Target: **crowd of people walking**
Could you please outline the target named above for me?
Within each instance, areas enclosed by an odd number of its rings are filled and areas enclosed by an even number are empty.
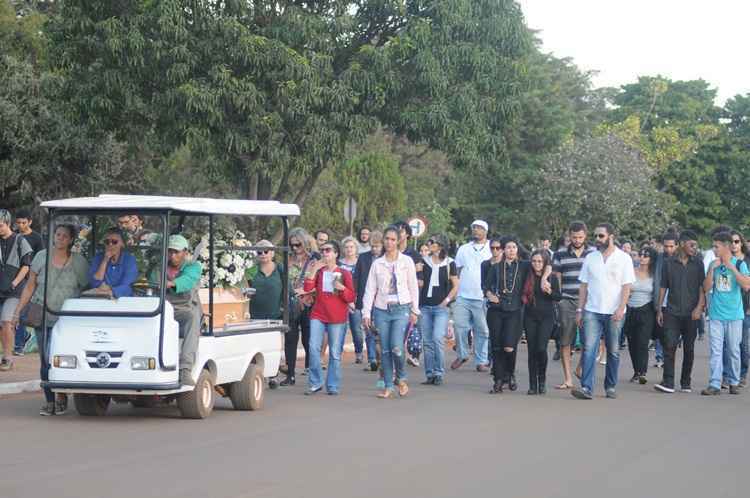
[[[740,393],[746,382],[750,351],[748,336],[750,329],[750,261],[746,258],[750,249],[740,233],[722,225],[711,232],[712,248],[700,254],[697,235],[690,230],[672,231],[638,244],[619,240],[614,225],[599,223],[591,233],[583,222],[573,222],[555,251],[547,238],[530,251],[513,235],[491,237],[488,223],[477,219],[471,225],[471,240],[458,246],[454,257],[450,256],[451,245],[445,234],[432,234],[417,252],[411,242],[411,227],[400,221],[381,231],[360,228],[356,238],[346,237],[338,246],[326,231],[318,231],[313,238],[300,229],[291,231],[292,275],[293,333],[286,335],[286,377],[279,385],[293,385],[299,330],[308,330],[324,316],[326,325],[314,325],[316,340],[302,343],[310,357],[307,393],[339,394],[342,385],[340,363],[346,332],[351,332],[356,364],[365,362],[365,371],[379,372],[377,397],[388,398],[409,393],[407,364],[418,365],[422,354],[425,385],[440,386],[446,382],[446,370],[459,370],[469,362],[477,372],[491,374],[490,394],[519,390],[515,366],[519,344],[525,343],[528,351],[528,395],[542,395],[548,392],[549,345],[554,339],[564,381],[553,388],[570,391],[576,399],[593,399],[598,364],[606,365],[603,386],[605,397],[616,399],[621,351],[628,349],[633,372],[630,382],[647,385],[650,349],[656,349],[656,366],[661,368],[661,379],[655,379],[654,388],[661,393],[674,393],[677,349],[683,348],[679,391],[691,393],[695,342],[708,329],[710,340],[710,381],[701,394]],[[321,355],[325,352],[324,329],[327,333],[328,371],[326,383],[321,378]],[[446,339],[454,338],[456,359],[446,366]],[[574,350],[582,350],[574,369]]]

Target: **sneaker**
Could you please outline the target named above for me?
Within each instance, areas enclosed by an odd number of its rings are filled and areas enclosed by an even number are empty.
[[[22,357],[25,355],[24,351],[22,350],[14,350],[13,352],[13,356]]]
[[[631,378],[629,382],[634,383],[639,381],[640,377],[640,375],[638,374],[634,374]]]
[[[8,358],[3,358],[0,362],[0,371],[9,371],[12,369],[13,365],[14,364],[12,360]]]
[[[606,356],[604,356],[599,360],[599,364],[602,365],[606,365],[607,363]]]
[[[378,370],[379,366],[377,361],[371,361],[369,365],[369,368],[371,372],[375,372]]]
[[[309,368],[305,368],[302,372],[301,375],[303,376],[307,376],[309,373]]]
[[[673,393],[675,392],[674,388],[672,388],[660,383],[661,384],[655,384],[654,386],[655,390],[666,393]]]
[[[558,350],[554,353],[553,357],[553,361],[559,361],[561,358],[561,354],[559,350]]]
[[[721,390],[710,386],[705,389],[701,391],[701,395],[708,396],[713,396],[721,394]]]
[[[729,387],[729,393],[734,395],[738,395],[741,394],[741,389],[736,385]]]
[[[722,380],[721,387],[722,390],[726,390],[729,389],[729,385],[726,382],[726,380]]]
[[[578,399],[585,400],[591,400],[593,397],[591,393],[591,392],[584,388],[575,388],[571,390],[571,392],[572,396]]]
[[[680,392],[685,393],[692,393],[692,391],[691,386],[683,386],[682,388],[681,386]]]
[[[422,382],[421,385],[434,385],[435,377],[430,377],[425,380],[427,381]]]
[[[655,345],[655,341],[651,341],[649,344],[648,349],[648,351],[655,351],[656,347]]]
[[[611,399],[616,399],[617,397],[616,391],[615,388],[607,388],[605,394],[606,392],[606,398]]]
[[[58,395],[58,397],[54,403],[54,410],[56,415],[64,415],[67,410],[68,403],[68,399],[67,395],[63,394],[62,395]]]
[[[363,356],[360,352],[359,354],[356,354],[355,360],[355,364],[362,364],[363,362]]]
[[[433,379],[433,385],[438,386],[443,385],[444,383],[443,378],[442,376],[438,376]]]
[[[664,363],[660,360],[656,360],[655,364],[653,365],[655,369],[656,368],[662,368],[663,364]]]
[[[648,383],[646,376],[644,375],[640,375],[638,379],[638,381],[640,385],[644,385]]]
[[[320,386],[316,388],[309,387],[304,393],[306,395],[311,396],[309,395],[314,395],[318,393],[323,390],[322,386]]]
[[[50,416],[55,415],[55,403],[53,402],[46,402],[42,407],[39,412],[40,417],[41,416]]]
[[[192,377],[191,373],[189,369],[181,369],[179,372],[179,380],[182,385],[195,386],[195,381]]]

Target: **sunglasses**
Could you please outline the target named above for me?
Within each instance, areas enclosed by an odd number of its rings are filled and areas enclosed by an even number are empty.
[[[741,244],[741,240],[739,239],[734,239],[733,238],[732,243],[737,244]]]
[[[594,236],[598,239],[603,239],[607,237],[608,236],[607,234],[599,233]]]
[[[502,247],[500,246],[491,246],[491,250],[502,250]]]
[[[259,249],[258,254],[263,255],[268,254],[272,252],[271,250],[260,250]]]
[[[296,248],[302,247],[302,243],[294,243],[289,245],[291,246],[289,247]]]
[[[333,252],[333,248],[329,247],[324,247],[320,249],[321,253],[328,253]]]
[[[119,244],[120,241],[117,239],[106,239],[102,242],[106,245],[115,245]]]

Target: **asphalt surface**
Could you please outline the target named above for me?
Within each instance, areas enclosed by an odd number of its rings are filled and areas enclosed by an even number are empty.
[[[660,371],[651,369],[646,387],[627,383],[631,370],[627,352],[622,352],[618,400],[602,397],[603,367],[597,367],[597,397],[591,401],[574,400],[567,391],[550,390],[546,396],[526,396],[525,346],[519,354],[519,391],[489,396],[490,377],[467,367],[447,374],[447,383],[442,387],[421,386],[422,370],[409,367],[411,393],[405,399],[383,400],[375,398],[375,376],[346,361],[341,396],[303,396],[305,377],[298,377],[297,386],[268,392],[264,412],[234,412],[228,400],[221,399],[209,420],[181,420],[175,407],[136,410],[128,405],[113,405],[105,418],[81,418],[73,411],[58,417],[39,417],[40,396],[27,394],[0,398],[0,497],[31,497],[211,497],[449,497],[500,496],[516,498],[587,497],[746,497],[750,416],[750,391],[739,396],[702,397],[699,393],[707,381],[707,342],[698,342],[692,394],[664,395],[653,391],[653,382],[660,380]],[[550,385],[562,381],[559,362],[550,362]]]

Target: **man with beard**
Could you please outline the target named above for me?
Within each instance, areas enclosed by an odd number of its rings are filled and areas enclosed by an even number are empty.
[[[676,254],[679,235],[675,232],[669,230],[662,238],[662,251],[657,259],[655,268],[654,277],[657,280],[656,285],[659,287],[663,269],[667,260],[671,258]],[[664,361],[663,341],[662,338],[664,332],[662,327],[658,323],[655,332],[655,368],[662,368]],[[668,295],[668,289],[667,294],[660,300],[662,312],[666,310]]]
[[[559,303],[560,321],[560,357],[565,381],[556,388],[560,389],[569,389],[573,387],[571,371],[571,348],[575,342],[577,330],[576,317],[577,302],[579,293],[580,285],[578,278],[586,256],[594,249],[586,246],[587,230],[585,223],[577,221],[570,224],[568,231],[570,242],[566,248],[557,251],[554,255],[552,261],[552,269],[561,285],[562,299]]]
[[[367,226],[363,226],[359,228],[357,236],[358,250],[358,254],[361,255],[371,250],[371,244],[370,240],[371,236],[371,229]]]
[[[610,223],[601,223],[594,229],[597,250],[592,252],[585,258],[579,277],[581,284],[579,292],[579,305],[577,311],[577,324],[583,327],[584,350],[583,354],[581,387],[572,391],[574,397],[585,400],[592,399],[593,386],[595,379],[596,358],[601,336],[605,339],[607,354],[606,374],[604,384],[606,397],[613,399],[617,397],[616,393],[619,365],[619,334],[624,322],[626,308],[632,285],[635,281],[634,267],[630,256],[615,246],[615,228]]]
[[[702,289],[705,273],[702,261],[698,254],[697,235],[689,230],[684,230],[679,238],[679,247],[674,257],[666,258],[661,269],[660,294],[659,302],[667,304],[657,311],[657,323],[661,327],[664,352],[663,381],[653,387],[658,391],[671,394],[675,391],[674,386],[675,357],[678,343],[682,338],[683,350],[683,359],[681,375],[681,392],[691,392],[691,375],[694,357],[694,347],[697,331],[697,322],[701,317],[705,303],[705,297]],[[666,253],[667,242],[665,238],[664,243]]]

